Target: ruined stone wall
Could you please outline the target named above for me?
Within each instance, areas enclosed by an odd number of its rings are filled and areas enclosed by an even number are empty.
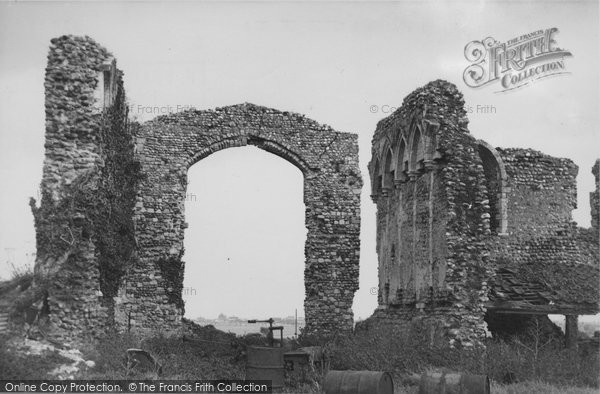
[[[599,271],[586,262],[578,242],[579,237],[571,214],[576,205],[576,179],[578,168],[571,160],[552,157],[530,149],[507,149],[495,148],[469,135],[462,96],[453,85],[442,81],[435,81],[411,93],[397,112],[379,122],[373,139],[372,160],[369,165],[373,199],[377,206],[377,250],[379,261],[379,306],[372,316],[357,328],[386,324],[400,335],[418,323],[419,330],[428,329],[431,340],[443,339],[454,345],[470,346],[480,343],[485,334],[487,320],[491,331],[503,329],[498,323],[510,317],[493,315],[486,312],[525,313],[556,309],[570,314],[593,313],[598,309]]]
[[[43,297],[50,312],[49,325],[57,331],[73,333],[99,331],[111,323],[114,296],[123,272],[122,268],[131,257],[133,236],[131,221],[135,168],[132,164],[133,150],[121,74],[111,54],[88,37],[62,36],[51,41],[45,83],[46,131],[45,156],[41,189],[42,198],[39,207],[32,201],[36,230],[37,250],[35,286],[36,298]]]
[[[506,148],[508,149],[498,149],[506,169],[510,191],[507,196],[508,200],[508,231],[510,235],[520,238],[538,237],[547,234],[553,234],[572,225],[572,210],[576,208],[577,200],[576,177],[579,170],[572,160],[563,158],[556,158],[531,149],[526,149]]]
[[[524,321],[533,321],[529,312],[559,313],[568,315],[593,314],[598,312],[600,274],[597,263],[591,263],[598,258],[589,257],[589,243],[585,240],[588,229],[578,229],[572,219],[572,210],[576,208],[576,177],[579,169],[570,159],[552,157],[531,149],[498,149],[507,174],[506,202],[508,210],[505,236],[490,239],[491,256],[496,268],[496,275],[491,283],[490,302],[486,319],[491,332],[501,337],[509,334],[517,327],[512,324],[512,316],[499,314],[520,312],[524,314]]]
[[[89,38],[65,36],[52,40],[46,72],[46,136],[41,203],[31,202],[36,226],[37,254],[33,300],[43,300],[50,313],[48,325],[65,334],[95,333],[106,328],[150,330],[176,330],[185,310],[181,295],[185,265],[183,259],[184,206],[188,167],[214,152],[231,147],[253,145],[290,161],[303,173],[306,217],[305,313],[308,333],[331,334],[353,328],[352,302],[358,283],[361,176],[358,167],[357,136],[332,130],[300,115],[247,104],[204,111],[190,111],[158,118],[141,126],[127,121],[127,108],[121,73],[110,53]],[[592,230],[576,230],[570,214],[576,203],[576,166],[568,159],[554,158],[532,150],[495,148],[469,135],[463,98],[454,85],[437,80],[407,95],[401,108],[377,124],[369,167],[373,199],[377,205],[377,250],[379,261],[379,308],[360,328],[383,324],[404,332],[417,323],[425,323],[432,336],[466,348],[480,343],[485,334],[484,312],[516,299],[531,304],[583,304],[588,311],[598,307],[598,161],[594,167],[597,191],[591,194]]]
[[[595,266],[600,266],[600,238],[599,227],[600,193],[599,174],[600,160],[597,160],[592,168],[592,172],[595,178],[595,191],[590,192],[591,224],[591,228],[585,228],[579,227],[577,240],[582,256],[586,263]]]
[[[600,227],[600,184],[599,180],[600,170],[600,159],[597,159],[592,169],[592,172],[595,178],[595,191],[590,193],[591,219],[591,226],[596,236],[598,236]]]
[[[528,310],[547,310],[551,313],[593,313],[598,307],[598,270],[591,267],[579,240],[580,233],[572,219],[572,210],[576,208],[577,193],[576,180],[578,168],[571,160],[552,157],[531,149],[498,149],[507,172],[507,235],[490,240],[490,246],[497,273],[492,284],[490,312],[503,312],[520,310],[522,314]],[[493,333],[499,328],[493,323],[499,320],[490,315],[490,329]]]
[[[308,231],[305,249],[305,311],[307,332],[329,334],[342,330],[351,330],[353,323],[352,304],[354,292],[358,289],[358,277],[361,179],[358,166],[357,135],[337,132],[297,114],[279,111],[250,104],[243,104],[209,111],[192,111],[161,117],[142,125],[137,134],[137,148],[143,176],[136,202],[135,217],[136,237],[139,249],[139,260],[127,275],[126,286],[120,311],[131,318],[131,325],[147,328],[176,327],[184,313],[181,295],[184,267],[183,256],[184,214],[188,167],[214,152],[231,147],[253,145],[277,155],[297,166],[304,176],[304,202],[306,206],[306,226]]]
[[[571,264],[581,260],[575,240],[575,225],[572,220],[572,210],[576,208],[576,179],[578,168],[570,159],[552,157],[531,149],[498,149],[507,173],[507,192],[505,197],[507,206],[507,236],[494,239],[494,260],[509,261],[513,264],[534,263],[540,260],[552,261],[558,264]]]
[[[426,322],[432,338],[449,338],[451,344],[469,347],[480,343],[485,334],[484,304],[487,300],[487,280],[493,273],[487,261],[488,249],[485,241],[490,233],[490,209],[484,169],[479,154],[477,141],[468,133],[466,113],[462,96],[455,86],[444,81],[435,81],[415,91],[406,97],[401,108],[393,114],[379,122],[373,139],[372,160],[369,165],[372,185],[372,196],[377,205],[377,250],[379,258],[379,306],[372,317],[360,325],[359,329],[381,324],[389,325],[400,332],[408,330],[415,322]]]
[[[575,290],[584,288],[586,283],[577,283],[577,277],[573,275],[583,261],[577,242],[576,226],[572,219],[572,210],[576,208],[576,179],[578,168],[570,159],[552,157],[531,149],[514,149],[498,149],[504,163],[508,177],[508,187],[507,200],[508,212],[507,235],[491,240],[492,256],[499,269],[508,269],[523,281],[532,284],[529,288],[523,290],[522,300],[535,304],[548,302],[577,303],[582,301]],[[498,306],[509,299],[501,288],[497,288],[493,297]],[[532,285],[540,282],[547,285],[545,289]]]
[[[63,36],[52,41],[46,73],[46,147],[42,185],[42,200],[39,207],[32,201],[37,237],[36,277],[33,289],[36,300],[44,300],[53,332],[74,335],[96,334],[107,328],[168,331],[178,329],[184,312],[182,293],[184,269],[183,254],[184,207],[188,167],[212,153],[230,147],[253,145],[279,156],[297,166],[304,176],[304,200],[306,207],[305,313],[308,333],[328,334],[353,329],[352,300],[358,285],[361,177],[359,171],[357,136],[335,131],[297,114],[246,104],[205,111],[190,111],[160,118],[142,125],[129,123],[121,72],[110,54],[88,37]]]

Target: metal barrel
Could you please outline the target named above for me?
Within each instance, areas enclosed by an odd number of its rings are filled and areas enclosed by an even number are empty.
[[[392,376],[388,372],[366,371],[329,371],[325,377],[323,387],[326,394],[393,394],[394,388]]]
[[[455,373],[430,372],[421,375],[418,394],[490,394],[490,382],[488,376],[484,375],[478,375]]]
[[[271,380],[273,388],[280,388],[284,386],[284,369],[283,348],[279,347],[266,347],[248,346],[247,351],[246,378],[248,380]]]

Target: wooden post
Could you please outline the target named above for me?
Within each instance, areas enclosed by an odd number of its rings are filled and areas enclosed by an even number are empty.
[[[578,323],[578,315],[565,315],[565,340],[566,348],[571,349],[577,349]]]

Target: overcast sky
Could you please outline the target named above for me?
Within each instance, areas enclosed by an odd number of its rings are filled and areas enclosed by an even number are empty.
[[[360,290],[356,293],[354,307],[356,317],[368,318],[376,304],[377,262],[375,251],[375,208],[369,197],[370,184],[366,167],[370,157],[370,142],[377,123],[412,90],[440,77],[456,84],[465,96],[467,107],[493,106],[495,113],[471,113],[469,129],[474,136],[500,147],[530,147],[555,156],[571,158],[579,167],[577,223],[589,227],[589,193],[594,187],[590,169],[598,155],[599,61],[598,2],[416,2],[294,3],[225,2],[55,3],[2,2],[0,11],[0,277],[9,275],[8,260],[24,265],[36,247],[28,198],[37,194],[42,172],[44,133],[44,71],[50,38],[66,34],[89,35],[113,53],[123,73],[132,115],[143,121],[158,115],[148,107],[193,107],[205,109],[248,102],[303,114],[334,129],[358,134],[363,178]],[[222,150],[190,168],[186,220],[190,223],[185,242],[187,316],[215,317],[220,312],[251,318],[292,315],[296,307],[303,316],[304,210],[302,199],[302,173],[287,161],[253,147]],[[466,43],[491,36],[502,42],[529,32],[557,27],[556,44],[574,54],[565,60],[567,75],[540,80],[532,86],[502,94],[495,93],[499,85],[473,89],[463,83],[462,72],[469,64],[463,55]]]

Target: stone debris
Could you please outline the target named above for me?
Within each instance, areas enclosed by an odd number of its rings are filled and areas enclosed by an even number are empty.
[[[32,355],[42,355],[51,352],[70,360],[71,362],[61,365],[47,373],[50,377],[61,380],[70,379],[75,379],[77,373],[82,370],[95,367],[95,362],[91,360],[85,360],[82,354],[78,349],[61,347],[55,345],[44,341],[32,340],[25,338],[24,339],[14,340],[8,345],[19,353],[25,356]]]
[[[128,370],[135,370],[139,372],[150,372],[155,373],[158,375],[162,374],[162,365],[148,352],[141,349],[126,349],[126,364]]]

